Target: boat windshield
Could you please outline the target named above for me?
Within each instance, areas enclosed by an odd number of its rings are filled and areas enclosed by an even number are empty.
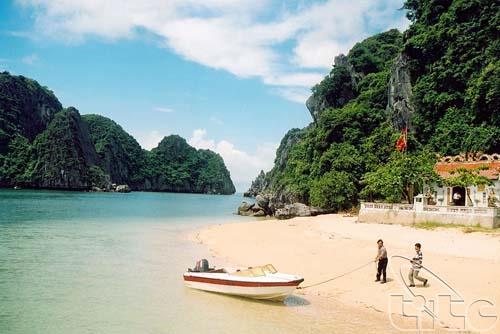
[[[271,264],[266,264],[268,265],[263,266],[263,269],[265,273],[275,274],[277,271],[275,267]]]
[[[246,269],[234,272],[233,275],[249,277],[253,277],[264,276],[267,274],[273,274],[277,272],[276,268],[271,264],[268,264],[263,266],[253,267]]]

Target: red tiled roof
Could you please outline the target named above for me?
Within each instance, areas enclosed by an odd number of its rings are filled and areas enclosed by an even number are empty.
[[[469,169],[476,169],[481,168],[488,167],[488,169],[484,169],[479,171],[479,175],[486,177],[491,180],[498,180],[500,173],[500,161],[468,161],[464,162],[440,162],[436,163],[435,168],[436,172],[442,177],[446,179],[453,176],[451,172],[455,171],[460,168]]]

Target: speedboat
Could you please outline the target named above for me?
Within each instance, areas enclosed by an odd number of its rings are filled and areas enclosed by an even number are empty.
[[[189,269],[184,275],[184,281],[186,286],[195,289],[224,294],[263,300],[282,301],[294,291],[304,279],[294,275],[279,273],[271,263],[263,266],[251,267],[244,269],[209,268],[208,261],[204,259],[198,262],[194,269]]]

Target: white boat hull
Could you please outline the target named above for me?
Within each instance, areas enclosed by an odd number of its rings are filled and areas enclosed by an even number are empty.
[[[217,293],[250,298],[264,300],[283,301],[287,297],[292,294],[296,287],[297,286],[259,287],[251,287],[231,286],[227,286],[215,284],[198,282],[193,282],[185,281],[185,286],[195,289]]]
[[[278,273],[265,275],[257,277],[243,277],[226,273],[190,273],[184,274],[185,286],[195,289],[217,293],[263,300],[283,301],[287,297],[293,293],[293,292],[304,279],[296,276]]]

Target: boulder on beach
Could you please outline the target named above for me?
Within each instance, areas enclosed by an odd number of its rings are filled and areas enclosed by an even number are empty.
[[[302,203],[295,203],[286,205],[282,208],[277,209],[275,212],[275,217],[279,219],[289,219],[295,217],[302,217],[315,216],[321,214],[328,213],[325,210],[313,207],[308,206]]]
[[[254,206],[254,204],[251,204],[245,201],[243,201],[238,208],[237,213],[240,215],[246,216],[253,215],[253,213],[252,209]]]

